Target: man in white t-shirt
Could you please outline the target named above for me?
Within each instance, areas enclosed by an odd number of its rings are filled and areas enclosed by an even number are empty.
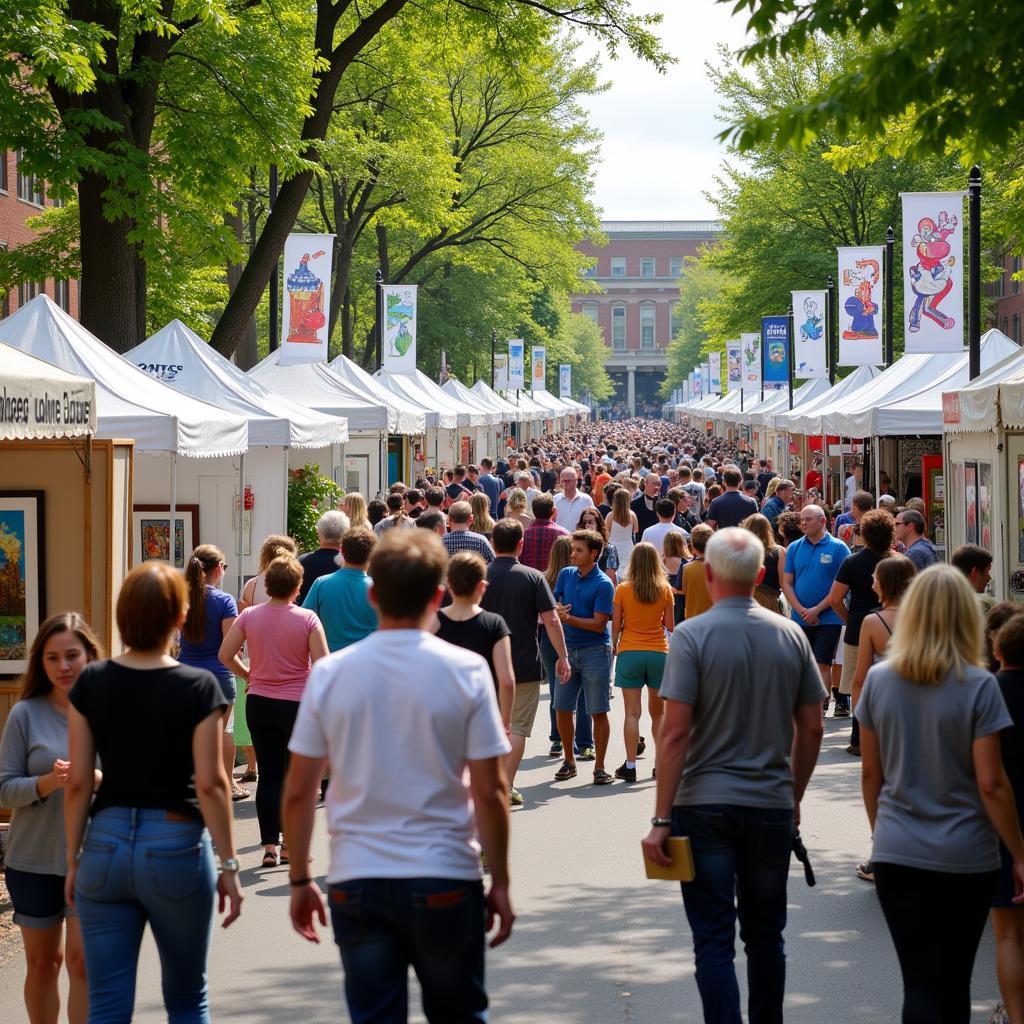
[[[554,496],[555,520],[559,526],[571,533],[577,528],[579,517],[586,508],[592,507],[594,503],[590,496],[578,491],[578,477],[576,469],[572,467],[567,467],[562,470],[559,478],[563,492]]]
[[[660,558],[666,534],[676,532],[686,535],[686,531],[674,523],[676,512],[676,503],[669,498],[661,498],[656,502],[655,510],[658,516],[658,522],[644,530],[641,536],[641,541],[654,545]]]
[[[309,941],[320,941],[313,918],[326,925],[325,903],[308,866],[317,790],[326,765],[331,769],[325,808],[330,838],[329,908],[344,967],[346,997],[352,1020],[407,1020],[407,971],[412,964],[420,982],[425,1015],[430,1021],[484,1020],[488,1003],[484,982],[485,921],[497,917],[499,926],[490,946],[508,939],[514,918],[509,899],[508,864],[509,794],[503,761],[511,748],[500,720],[491,672],[480,655],[446,644],[427,630],[442,597],[447,555],[438,537],[428,530],[390,531],[378,543],[369,562],[370,600],[379,613],[379,631],[317,663],[310,675],[289,745],[291,756],[283,803],[284,828],[290,850],[291,920],[296,931]],[[491,872],[491,887],[485,897],[481,876],[481,846]]]

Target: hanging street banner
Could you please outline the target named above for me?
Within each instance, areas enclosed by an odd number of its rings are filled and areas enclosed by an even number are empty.
[[[742,355],[741,359],[742,387],[743,391],[748,394],[755,393],[760,396],[762,384],[761,337],[759,333],[743,333],[741,337]]]
[[[722,395],[721,369],[722,351],[714,352],[709,354],[710,380],[710,393]]]
[[[964,346],[963,231],[961,220],[964,192],[945,192],[941,193],[901,193],[903,208],[903,268],[905,352],[912,353],[961,352]]]
[[[508,343],[508,390],[520,390],[525,389],[525,342],[521,339],[511,339]]]
[[[762,319],[763,382],[765,390],[775,390],[788,389],[790,376],[789,367],[789,316],[769,316]]]
[[[740,339],[726,341],[727,381],[729,391],[740,387],[742,383],[742,345]]]
[[[564,398],[571,398],[572,388],[572,368],[570,364],[560,364],[559,369],[559,397]]]
[[[508,354],[496,353],[494,359],[494,380],[491,387],[496,391],[502,392],[508,390]]]
[[[531,391],[545,390],[546,386],[546,348],[541,346],[535,346],[531,348]]]
[[[383,327],[382,350],[382,365],[384,370],[391,373],[413,374],[416,368],[417,285],[394,285],[386,284],[382,286]]]
[[[711,393],[710,386],[710,369],[709,362],[706,361],[701,363],[700,367],[701,373],[701,386],[702,396],[706,396]]]
[[[690,378],[690,391],[691,401],[696,400],[699,396],[699,383],[695,372],[691,371],[689,376]]]
[[[827,292],[823,290],[792,292],[792,305],[794,313],[794,377],[804,380],[828,378],[827,357],[827,341],[825,336]]]
[[[838,308],[836,312],[839,326],[839,349],[838,366],[881,365],[884,361],[881,334],[883,319],[883,289],[882,282],[883,246],[838,247]]]
[[[330,285],[332,274],[333,235],[307,234],[295,233],[287,237],[284,252],[285,288],[282,317],[279,363],[283,365],[326,361],[328,354],[328,317],[330,306]]]

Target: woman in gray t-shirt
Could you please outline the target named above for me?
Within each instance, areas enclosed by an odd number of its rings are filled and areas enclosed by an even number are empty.
[[[69,1024],[85,1024],[88,1011],[83,943],[77,918],[65,904],[66,849],[63,817],[65,789],[69,776],[68,719],[69,694],[84,666],[102,655],[95,636],[80,614],[71,612],[54,615],[41,624],[30,649],[18,699],[8,717],[0,744],[0,805],[13,810],[6,856],[6,881],[14,908],[14,921],[21,929],[28,968],[24,998],[30,1020],[55,1019],[60,1000],[58,980],[62,949],[69,976]]]
[[[1024,846],[1013,796],[1001,760],[999,732],[1013,725],[995,678],[983,667],[983,622],[976,596],[963,575],[951,567],[937,564],[916,576],[903,602],[887,661],[870,669],[857,709],[861,732],[863,798],[874,835],[872,859],[879,898],[900,962],[904,987],[903,1020],[949,1024],[967,1024],[970,1018],[970,978],[1000,862],[996,834],[1012,853],[1018,898],[1024,901]]]

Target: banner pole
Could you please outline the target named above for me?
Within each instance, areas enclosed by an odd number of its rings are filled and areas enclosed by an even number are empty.
[[[969,256],[968,340],[969,354],[969,376],[972,381],[980,374],[981,297],[981,203],[982,179],[980,167],[976,165],[970,170],[968,191],[969,223]]]
[[[375,274],[375,355],[376,367],[379,371],[382,367],[382,344],[384,312],[383,307],[383,273],[379,267]]]
[[[894,285],[894,251],[895,239],[893,226],[888,226],[886,234],[884,272],[885,276],[884,289],[886,307],[885,312],[885,338],[884,357],[886,367],[891,366],[894,360],[894,307],[893,303]]]
[[[836,354],[834,350],[834,337],[836,320],[835,313],[836,290],[835,281],[830,273],[827,278],[826,327],[826,354],[830,385],[834,387],[836,375]]]
[[[788,407],[791,412],[793,408],[794,357],[795,359],[794,346],[794,309],[791,301],[788,313],[787,363],[788,373]]]

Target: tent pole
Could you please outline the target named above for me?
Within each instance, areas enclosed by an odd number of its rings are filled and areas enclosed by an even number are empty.
[[[880,465],[881,461],[880,454],[880,438],[877,434],[872,437],[872,451],[874,466],[874,483],[875,503],[877,504],[880,493]]]
[[[378,472],[379,474],[377,495],[382,495],[385,491],[384,449],[384,433],[383,429],[379,435],[379,443]]]
[[[239,474],[239,510],[237,543],[236,582],[236,595],[240,598],[242,590],[242,560],[244,549],[244,542],[243,538],[245,505],[245,452],[240,455]]]
[[[177,465],[177,451],[172,451],[171,456],[169,506],[169,559],[172,565],[176,565],[175,541],[176,537],[175,522],[176,515],[177,487],[176,473]],[[183,549],[183,568],[187,566],[190,553],[186,553]]]

